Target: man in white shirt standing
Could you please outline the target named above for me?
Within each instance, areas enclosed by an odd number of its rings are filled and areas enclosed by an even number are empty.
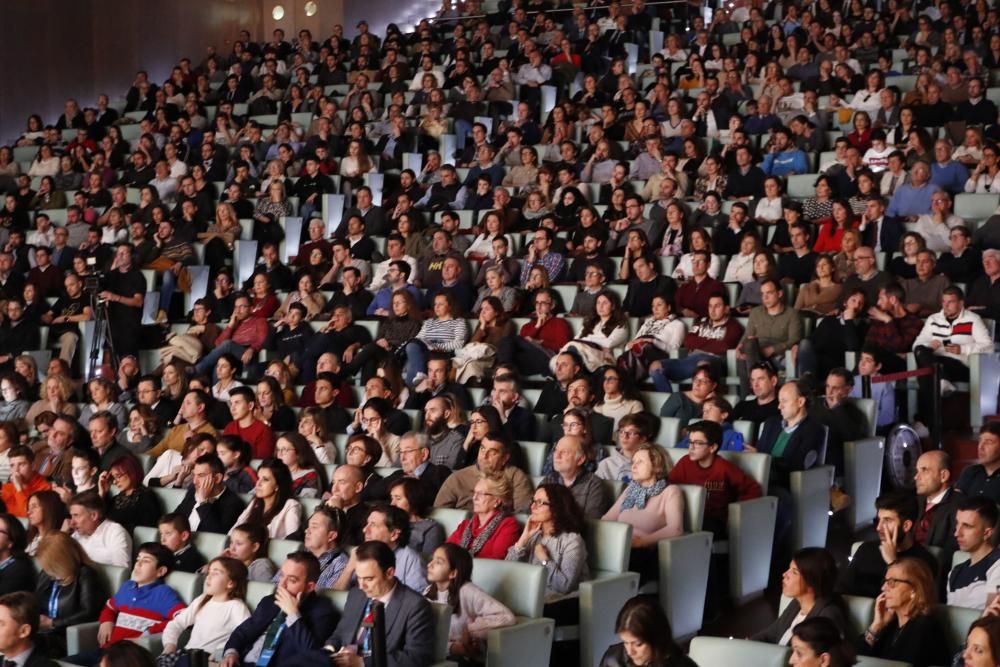
[[[105,502],[96,491],[91,490],[75,495],[69,503],[70,524],[74,531],[71,535],[83,548],[90,559],[96,563],[128,568],[131,563],[131,538],[123,526],[105,518]]]

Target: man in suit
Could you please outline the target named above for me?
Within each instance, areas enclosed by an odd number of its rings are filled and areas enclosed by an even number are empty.
[[[193,485],[175,512],[188,518],[192,530],[219,533],[228,533],[243,510],[244,504],[241,499],[224,484],[225,466],[215,454],[205,454],[196,459],[193,472]]]
[[[320,571],[319,561],[311,552],[299,551],[288,555],[281,568],[278,584],[274,594],[266,597],[259,603],[251,616],[234,630],[226,644],[220,667],[236,667],[240,665],[282,665],[307,651],[315,651],[321,647],[323,640],[337,624],[338,616],[330,600],[315,593]]]
[[[937,547],[943,550],[942,560],[946,563],[951,564],[951,554],[959,548],[955,537],[956,509],[962,496],[951,484],[951,457],[945,450],[931,450],[921,455],[916,463],[915,488],[917,494],[923,501],[919,508],[915,530],[915,537],[917,542],[924,545]]]
[[[47,658],[43,650],[36,651],[35,636],[38,630],[41,611],[36,598],[33,594],[21,591],[6,594],[0,597],[0,652],[5,658],[4,664],[20,667],[55,667],[57,663]]]
[[[819,459],[821,449],[826,440],[824,426],[807,411],[809,391],[797,380],[783,385],[778,394],[778,407],[782,417],[772,417],[765,421],[759,441],[753,450],[772,455],[770,484],[788,488],[790,472],[809,469],[824,462]]]
[[[358,587],[350,590],[340,622],[325,643],[339,649],[332,658],[336,667],[370,667],[372,660],[370,656],[371,631],[362,624],[370,615],[373,602],[379,602],[385,606],[385,647],[388,667],[425,667],[433,662],[435,630],[430,602],[420,594],[400,583],[395,576],[395,557],[390,547],[383,542],[369,541],[359,546],[355,553]],[[327,664],[328,656],[313,654],[301,656],[295,665]],[[349,645],[358,646],[357,653],[346,649]]]
[[[444,394],[451,394],[463,410],[471,410],[473,406],[469,392],[462,384],[448,380],[451,368],[451,360],[447,357],[432,354],[427,363],[427,375],[410,393],[404,409],[423,410],[430,400]]]
[[[401,437],[399,445],[399,458],[401,470],[396,470],[378,483],[378,493],[377,498],[381,500],[389,500],[389,488],[398,480],[408,477],[414,478],[420,483],[426,498],[432,501],[452,471],[445,466],[435,464],[430,461],[430,443],[425,433],[409,431]]]
[[[499,413],[508,434],[514,441],[525,440],[531,441],[535,439],[536,431],[536,421],[533,413],[520,405],[520,389],[517,377],[509,373],[505,373],[495,377],[490,399],[490,403]]]
[[[862,234],[863,245],[873,248],[875,252],[885,252],[890,255],[898,249],[900,240],[905,230],[902,223],[897,218],[889,218],[885,217],[886,201],[878,195],[869,195],[859,230]]]

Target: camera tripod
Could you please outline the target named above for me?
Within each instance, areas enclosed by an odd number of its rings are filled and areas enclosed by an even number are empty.
[[[113,369],[117,369],[118,360],[113,341],[107,301],[99,298],[97,292],[90,292],[91,308],[94,314],[94,330],[89,352],[86,378],[88,381],[96,376],[102,365],[102,352],[106,347],[110,354],[110,361]]]

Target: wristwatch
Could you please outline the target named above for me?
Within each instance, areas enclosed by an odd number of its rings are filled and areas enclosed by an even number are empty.
[[[542,560],[541,563],[543,566],[547,566],[549,564],[549,560]]]

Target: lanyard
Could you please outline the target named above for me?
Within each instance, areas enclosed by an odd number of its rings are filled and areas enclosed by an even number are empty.
[[[57,583],[54,583],[50,594],[48,608],[49,614],[48,614],[51,619],[56,619],[58,612],[58,598],[61,586]]]
[[[15,558],[12,556],[0,563],[0,571],[4,570],[8,567],[14,562]]]

